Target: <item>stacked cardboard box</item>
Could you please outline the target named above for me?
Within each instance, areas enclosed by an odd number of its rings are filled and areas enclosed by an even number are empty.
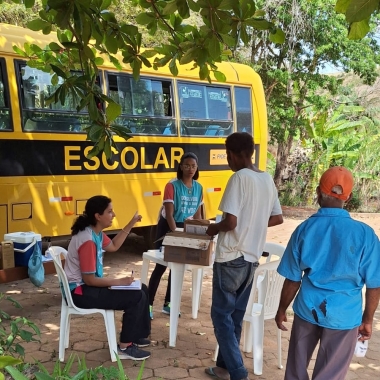
[[[209,225],[213,221],[205,220],[197,220],[186,220],[184,224],[184,232],[171,232],[166,235],[163,241],[163,245],[165,246],[164,255],[164,260],[166,261],[206,266],[212,265],[212,258],[214,250],[214,243],[213,238],[207,235],[206,231]]]

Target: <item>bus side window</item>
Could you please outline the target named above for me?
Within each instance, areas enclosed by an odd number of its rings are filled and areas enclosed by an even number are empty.
[[[88,125],[89,121],[85,112],[78,113],[76,109],[76,102],[71,95],[67,95],[64,104],[58,103],[49,103],[45,100],[56,91],[57,86],[51,84],[51,74],[27,66],[23,63],[19,63],[19,86],[21,94],[21,105],[23,129],[25,131],[58,132],[81,132],[84,126]]]
[[[136,82],[131,75],[120,73],[107,73],[108,81],[108,96],[121,105],[122,113],[116,121],[117,124],[124,126],[129,129],[131,133],[145,135],[177,135],[176,124],[174,120],[172,100],[172,81],[156,78],[142,77]]]
[[[9,91],[7,78],[6,71],[6,64],[4,59],[0,57],[0,131],[12,131],[12,126],[10,113],[9,100]]]
[[[236,108],[237,130],[239,132],[247,132],[253,135],[253,127],[252,129],[253,124],[252,109],[251,94],[251,90],[248,88],[235,87],[235,100]]]
[[[232,118],[230,88],[226,87],[213,86],[201,84],[178,82],[179,92],[179,97],[181,124],[181,134],[185,136],[197,136],[218,137],[228,135],[232,129]]]

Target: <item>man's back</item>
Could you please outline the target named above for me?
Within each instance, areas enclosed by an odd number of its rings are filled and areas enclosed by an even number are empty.
[[[219,232],[216,256],[217,261],[231,260],[231,254],[243,255],[247,261],[256,262],[260,258],[265,242],[269,216],[274,215],[281,214],[281,208],[278,200],[276,187],[270,175],[265,172],[260,172],[249,169],[241,169],[232,175],[228,183],[219,208],[222,211],[236,216],[238,221],[235,229],[227,232]]]
[[[321,208],[318,212],[300,225],[293,233],[278,270],[282,275],[293,281],[302,281],[301,289],[294,303],[294,310],[303,320],[325,327],[335,329],[350,329],[360,325],[362,304],[361,293],[362,287],[366,283],[367,287],[378,287],[380,282],[377,270],[380,264],[380,250],[378,238],[372,229],[365,224],[352,219],[346,210],[335,208]]]

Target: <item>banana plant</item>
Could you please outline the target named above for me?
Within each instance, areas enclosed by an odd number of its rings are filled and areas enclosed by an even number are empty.
[[[365,109],[361,106],[347,105],[342,105],[332,110],[315,110],[305,116],[305,135],[302,142],[304,146],[311,150],[310,160],[311,166],[308,190],[310,195],[313,195],[319,179],[323,172],[333,165],[343,165],[352,170],[359,158],[362,146],[365,142],[366,134],[366,128],[374,123],[364,113]]]

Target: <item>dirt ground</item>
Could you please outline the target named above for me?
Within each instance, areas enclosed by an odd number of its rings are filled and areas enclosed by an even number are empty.
[[[196,320],[191,319],[191,273],[186,271],[184,282],[181,309],[182,315],[179,321],[177,343],[175,348],[168,348],[169,318],[160,312],[167,283],[167,271],[162,280],[157,294],[155,318],[152,322],[152,331],[151,338],[156,343],[150,348],[152,355],[145,363],[143,379],[210,379],[204,372],[205,367],[214,365],[212,359],[216,343],[210,316],[212,270],[206,269],[204,274],[201,306]],[[61,298],[56,275],[47,275],[43,287],[37,289],[27,280],[0,285],[0,292],[11,296],[21,303],[24,309],[16,310],[3,301],[0,307],[13,315],[21,315],[27,317],[38,325],[41,331],[40,342],[25,344],[27,361],[40,360],[47,368],[52,369],[57,359],[58,349]],[[72,317],[70,343],[65,355],[66,361],[72,353],[85,358],[89,368],[101,365],[107,367],[116,365],[110,359],[104,323],[100,315],[92,315],[85,317]],[[118,277],[128,275],[133,269],[137,278],[140,274],[142,263],[142,254],[147,248],[142,238],[132,235],[127,240],[119,252],[104,256],[105,275]],[[363,379],[380,379],[380,307],[375,316],[373,337],[370,342],[366,358],[353,358],[346,380]],[[283,379],[284,371],[277,368],[277,357],[276,328],[273,320],[265,321],[264,362],[263,376],[253,376],[252,353],[244,353],[244,360],[249,372],[250,379]],[[269,229],[267,240],[286,245],[291,233],[307,216],[296,214],[285,218],[284,224]],[[380,237],[380,214],[354,214],[353,217],[371,225]],[[141,363],[123,359],[124,370],[130,379],[136,379]],[[286,363],[289,333],[282,333],[282,365]],[[121,312],[116,312],[116,326],[120,328]],[[291,329],[293,314],[290,308],[288,325]],[[310,365],[310,373],[314,364],[314,357]],[[64,247],[68,242],[59,242]],[[154,270],[151,264],[150,271]]]

